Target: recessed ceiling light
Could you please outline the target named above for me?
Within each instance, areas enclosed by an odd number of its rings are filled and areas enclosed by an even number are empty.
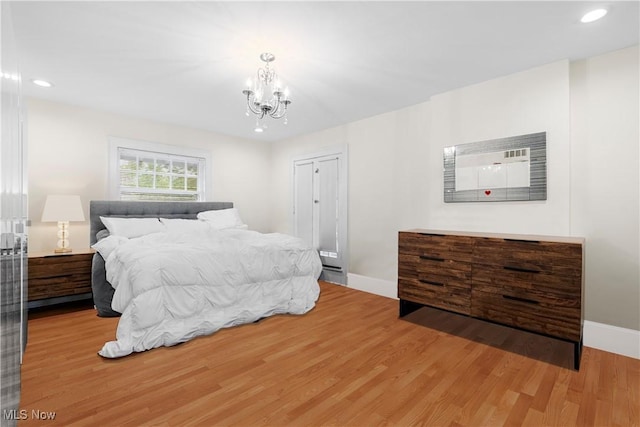
[[[599,8],[591,11],[587,13],[581,18],[581,22],[584,23],[588,23],[593,22],[600,19],[606,15],[607,14],[607,10],[603,8]]]
[[[35,79],[31,80],[33,84],[43,87],[48,88],[49,88],[53,86],[53,84],[47,81],[39,79]]]

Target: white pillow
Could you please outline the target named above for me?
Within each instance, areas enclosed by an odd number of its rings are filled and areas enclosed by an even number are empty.
[[[129,238],[137,237],[157,232],[165,231],[164,225],[160,222],[158,218],[129,218],[107,217],[100,216],[100,218],[111,235],[121,236]]]
[[[125,237],[115,235],[111,235],[102,239],[93,245],[91,247],[100,253],[101,256],[106,260],[109,256],[117,247],[123,243],[127,242],[129,239]]]
[[[160,218],[160,222],[166,227],[166,231],[179,233],[196,231],[203,231],[210,230],[211,226],[207,222],[194,219],[166,218]]]
[[[198,219],[205,221],[214,228],[220,230],[230,228],[248,228],[242,221],[236,208],[229,208],[231,209],[214,210],[201,212],[197,214]]]

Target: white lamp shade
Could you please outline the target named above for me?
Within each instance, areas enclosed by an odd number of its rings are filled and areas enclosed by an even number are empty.
[[[73,221],[84,221],[85,219],[81,203],[80,195],[49,195],[46,199],[42,217],[42,222]]]

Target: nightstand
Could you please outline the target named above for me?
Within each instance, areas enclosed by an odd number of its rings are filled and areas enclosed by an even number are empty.
[[[70,253],[58,254],[51,252],[29,253],[28,258],[28,307],[32,308],[59,303],[91,298],[91,272],[92,258],[95,251],[91,249],[79,249]]]

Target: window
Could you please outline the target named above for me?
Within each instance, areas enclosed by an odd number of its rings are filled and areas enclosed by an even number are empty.
[[[124,140],[117,138],[112,138],[111,143],[111,175],[112,197],[121,200],[188,201],[202,201],[206,199],[206,179],[207,156],[205,152],[199,153],[195,150],[158,144]]]

